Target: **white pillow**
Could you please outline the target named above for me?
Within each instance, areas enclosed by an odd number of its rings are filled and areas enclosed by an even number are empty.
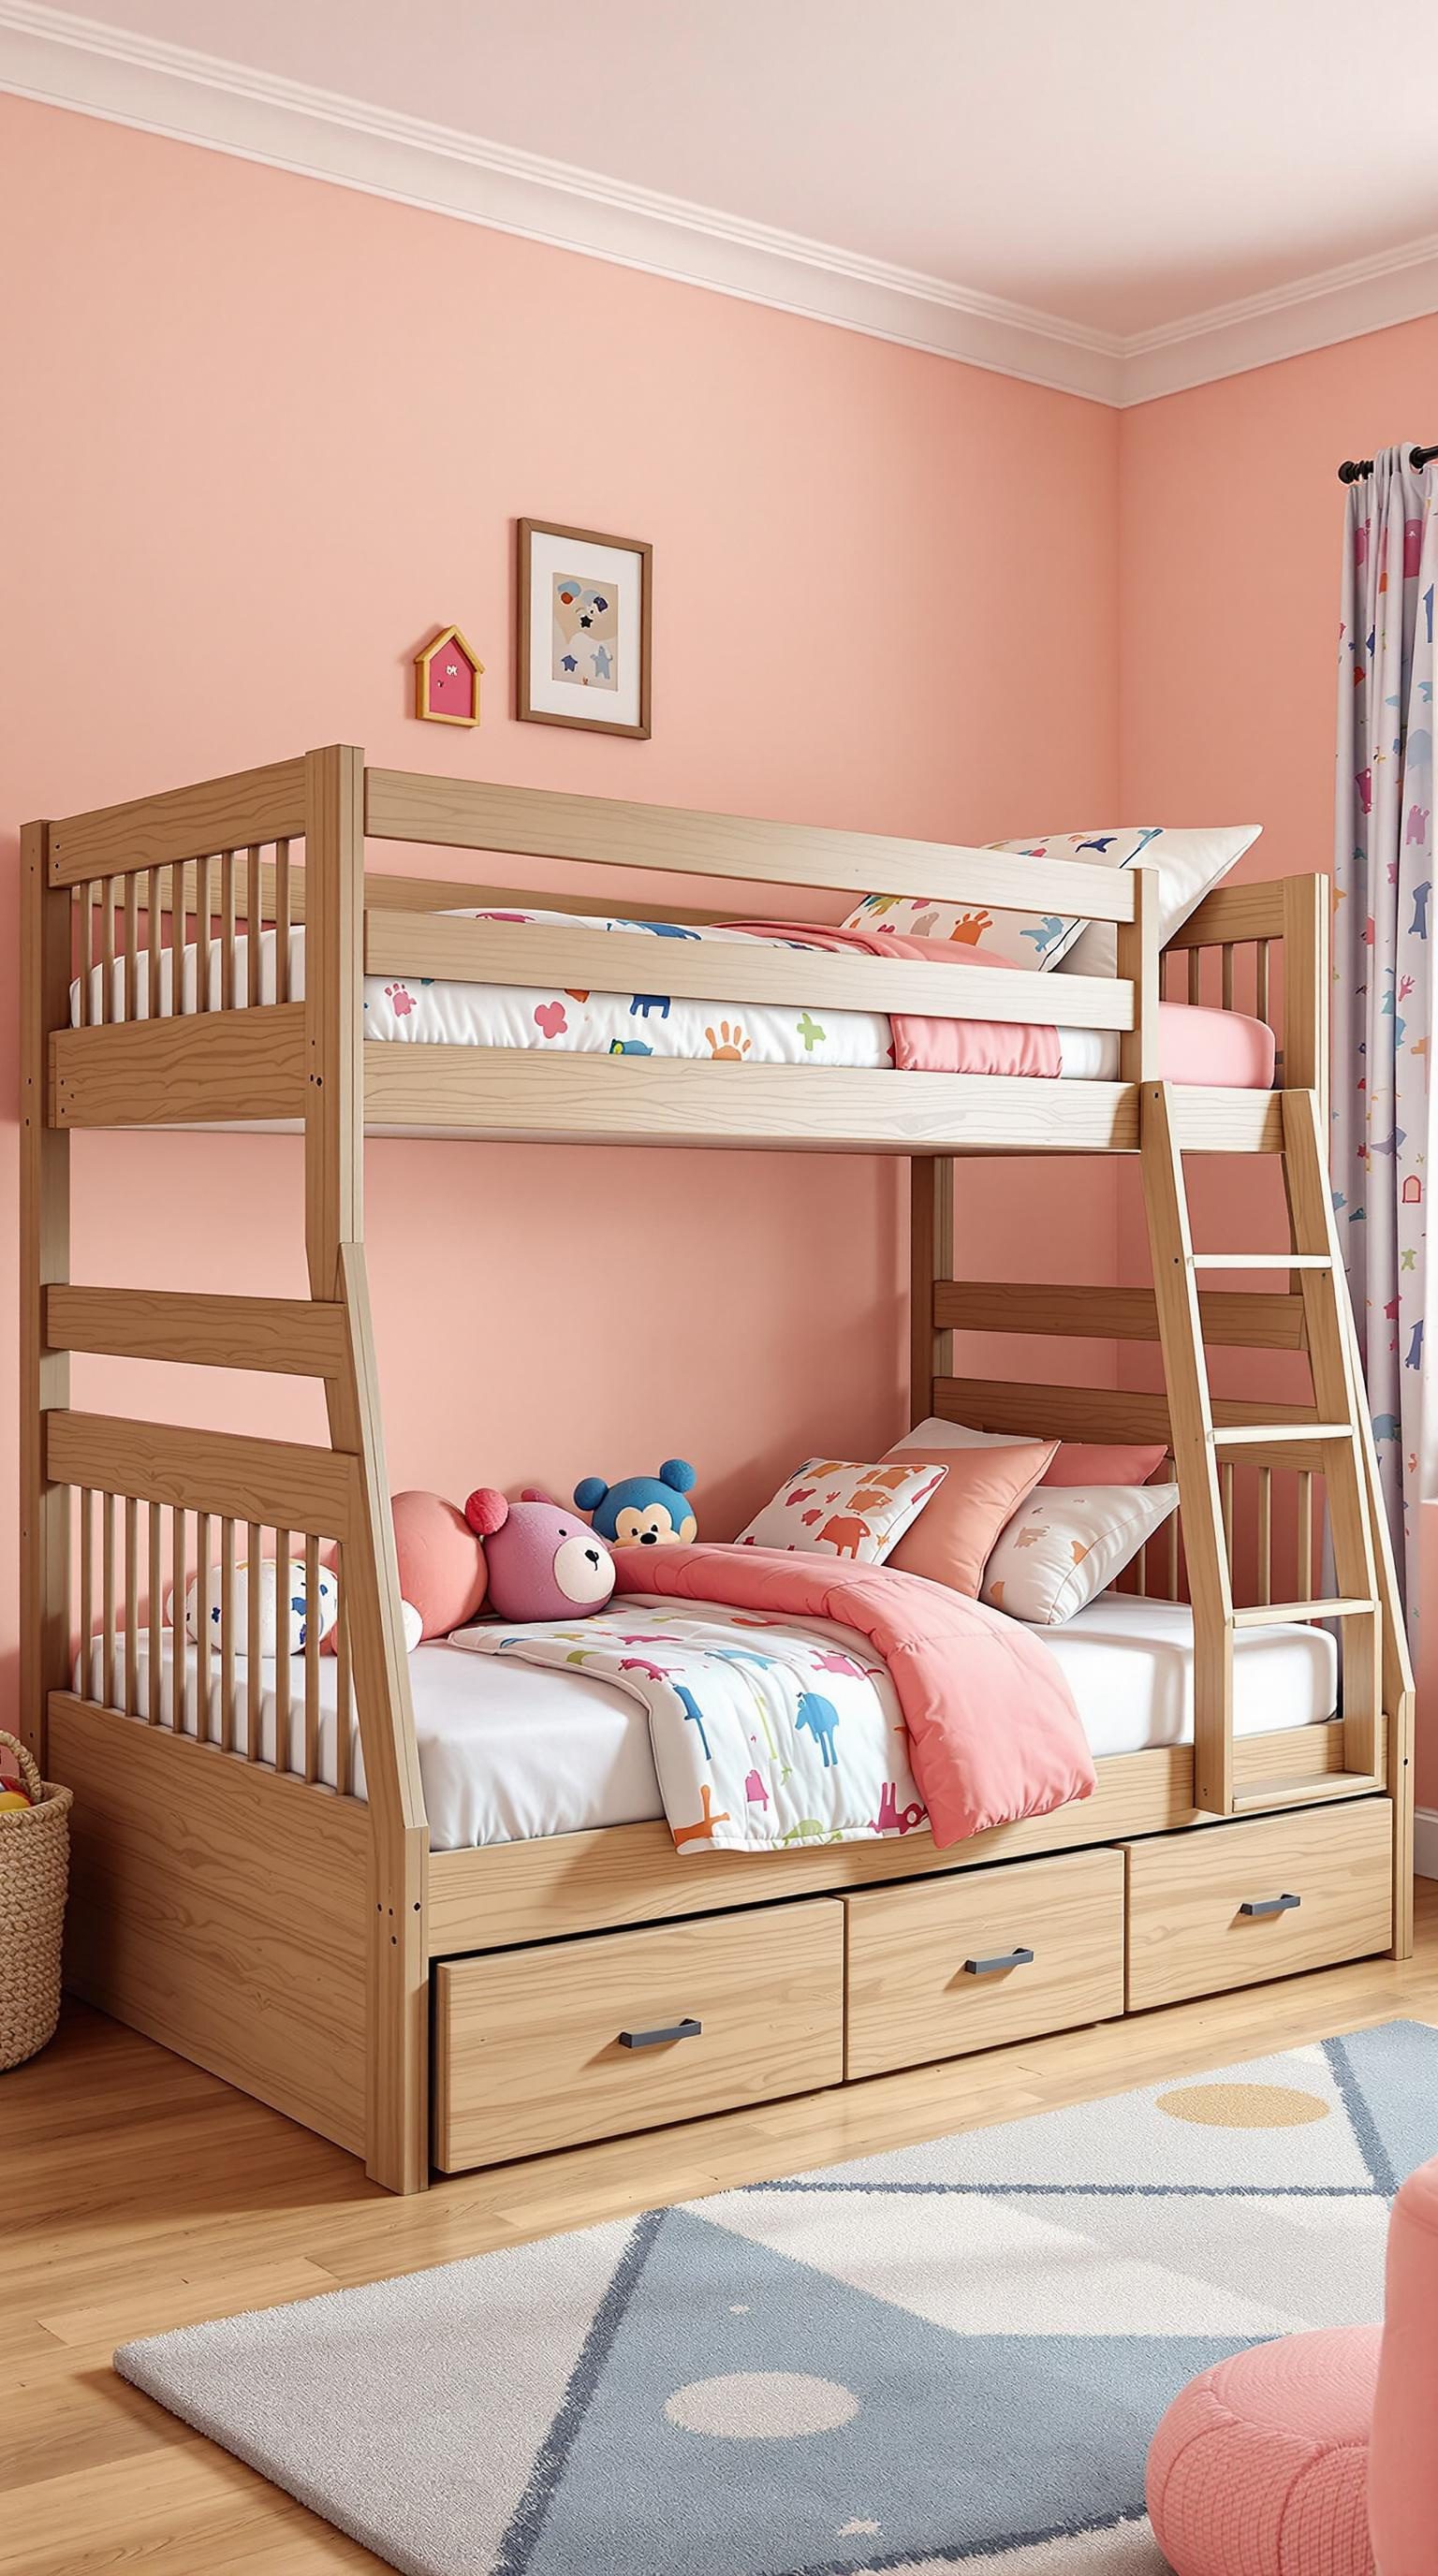
[[[980,1598],[990,1606],[1026,1623],[1048,1626],[1066,1623],[1116,1577],[1178,1506],[1178,1485],[1039,1488],[1010,1519],[986,1562]]]
[[[292,1656],[303,1651],[306,1635],[307,1593],[306,1567],[303,1560],[290,1559],[285,1569],[287,1601],[287,1645],[283,1650]],[[260,1605],[260,1653],[272,1657],[280,1629],[277,1562],[267,1558],[259,1563]],[[235,1569],[233,1592],[233,1633],[237,1654],[247,1654],[250,1567],[242,1564]],[[320,1566],[318,1580],[319,1634],[322,1640],[335,1625],[338,1614],[338,1578],[333,1568]],[[220,1567],[212,1564],[208,1577],[208,1611],[212,1635],[218,1642],[222,1612]],[[198,1574],[190,1582],[185,1597],[185,1625],[188,1635],[198,1642]]]
[[[1159,942],[1165,943],[1259,836],[1261,825],[1222,828],[1114,827],[1082,833],[1037,836],[992,845],[1006,853],[1117,868],[1141,864],[1156,871],[1159,877]],[[1110,922],[1079,922],[1075,936],[1062,942],[1055,954],[1044,958],[1069,972],[1111,978],[1116,972],[1116,926]]]
[[[907,1467],[896,1461],[875,1466],[819,1458],[805,1461],[739,1536],[736,1545],[835,1555],[880,1565],[946,1476],[946,1469],[929,1465]]]
[[[895,1447],[901,1450],[924,1448],[931,1449],[989,1447],[1008,1447],[1029,1437],[1042,1436],[1011,1432],[989,1434],[952,1422],[931,1417],[913,1427]]]

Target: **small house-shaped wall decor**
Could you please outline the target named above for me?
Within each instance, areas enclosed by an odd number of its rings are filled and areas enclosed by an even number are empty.
[[[415,657],[416,688],[415,715],[422,719],[475,727],[480,723],[480,682],[484,668],[459,628],[453,624],[440,631]]]

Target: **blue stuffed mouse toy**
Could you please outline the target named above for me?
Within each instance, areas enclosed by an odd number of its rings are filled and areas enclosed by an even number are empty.
[[[574,1488],[574,1505],[592,1514],[593,1527],[616,1549],[693,1542],[697,1531],[695,1515],[684,1499],[697,1481],[694,1468],[683,1459],[667,1459],[656,1476],[634,1475],[612,1485],[597,1477],[586,1477]]]

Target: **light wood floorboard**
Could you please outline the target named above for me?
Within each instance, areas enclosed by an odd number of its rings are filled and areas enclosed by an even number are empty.
[[[84,2576],[111,2568],[165,2576],[313,2576],[313,2571],[374,2569],[380,2564],[116,2379],[107,2364],[114,2343],[132,2335],[410,2270],[642,2207],[1058,2105],[1403,2015],[1438,2023],[1438,1885],[1420,1881],[1417,1946],[1411,1962],[1369,1961],[861,2084],[805,2104],[781,2104],[442,2182],[418,2197],[395,2199],[370,2186],[356,2161],[140,2037],[76,2006],[50,2051],[0,2082],[0,2576]]]

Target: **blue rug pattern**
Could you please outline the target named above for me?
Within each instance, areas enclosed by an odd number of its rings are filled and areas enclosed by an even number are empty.
[[[1189,2376],[1243,2345],[1304,2328],[1377,2319],[1388,2202],[1403,2176],[1438,2147],[1438,2029],[1400,2021],[1259,2060],[741,2190],[337,2296],[150,2339],[116,2355],[122,2372],[411,2576],[944,2576],[1162,2576],[1143,2514],[1144,2453],[1158,2417]]]

